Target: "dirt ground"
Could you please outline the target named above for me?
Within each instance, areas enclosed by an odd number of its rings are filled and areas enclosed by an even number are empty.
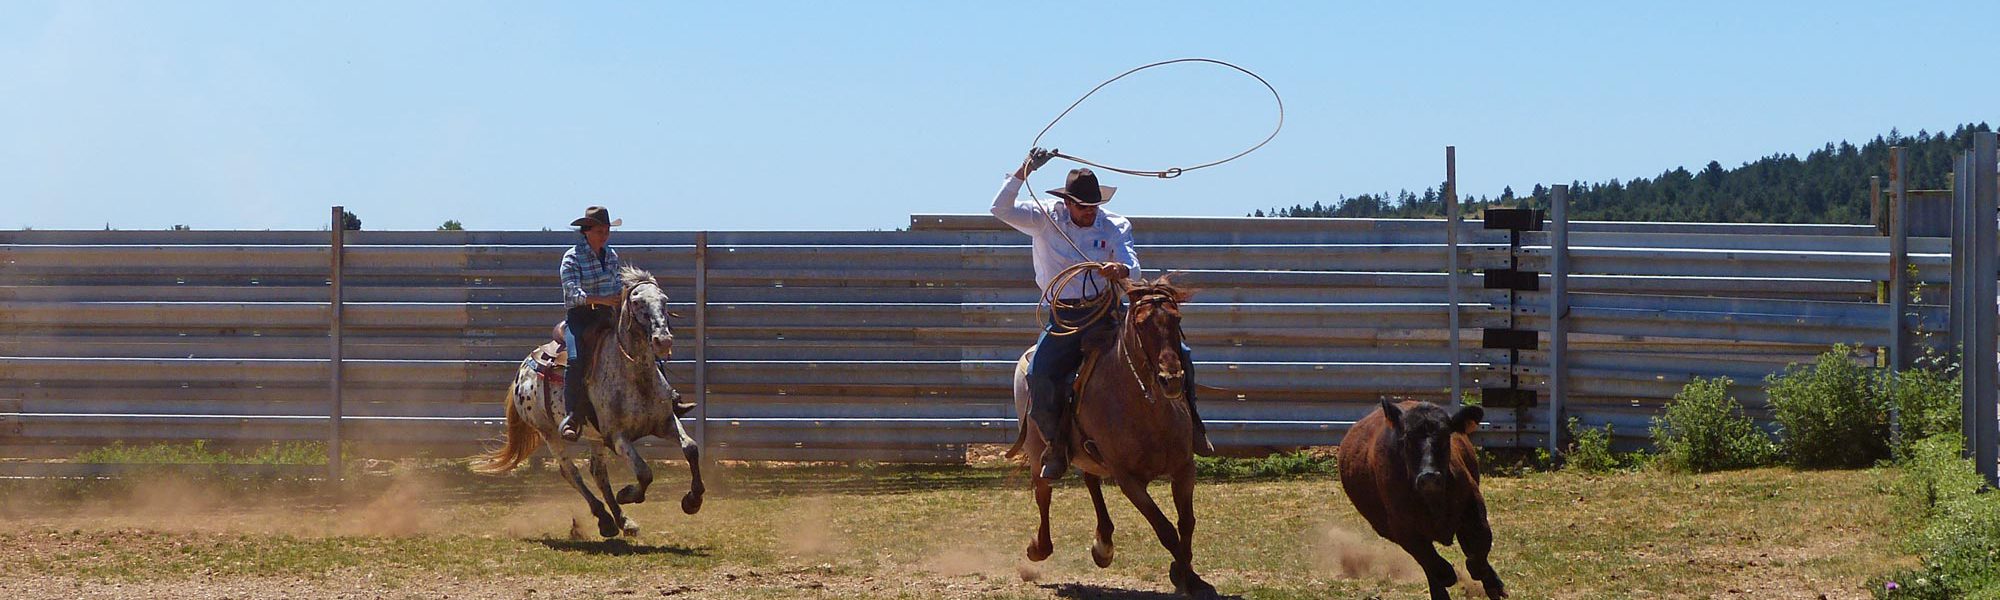
[[[1074,481],[1057,491],[1054,558],[1031,564],[1021,554],[1035,523],[1031,499],[1017,471],[993,467],[734,467],[717,470],[703,511],[684,516],[678,506],[686,471],[668,463],[646,504],[627,507],[643,529],[635,539],[600,540],[580,498],[549,471],[525,470],[508,477],[482,478],[442,469],[390,469],[331,490],[319,484],[162,477],[108,482],[0,481],[0,598],[1138,598],[1175,598],[1165,576],[1167,557],[1135,511],[1113,494],[1118,563],[1101,571],[1088,562],[1091,520],[1087,496]],[[1697,477],[1639,473],[1595,477],[1559,473],[1488,479],[1486,487],[1497,537],[1494,560],[1515,598],[1866,598],[1865,578],[1906,563],[1883,471],[1803,472],[1763,470]],[[1198,492],[1197,570],[1226,594],[1246,598],[1424,598],[1419,570],[1400,550],[1373,536],[1327,477],[1206,481]]]

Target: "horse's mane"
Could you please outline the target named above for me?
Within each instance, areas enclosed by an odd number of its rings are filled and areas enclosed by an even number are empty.
[[[657,285],[657,279],[649,272],[639,268],[630,266],[622,266],[619,272],[619,276],[623,285],[627,288],[644,283],[649,283]]]
[[[1168,273],[1152,280],[1128,280],[1129,289],[1138,293],[1139,297],[1158,295],[1165,295],[1176,303],[1188,301],[1195,293],[1195,289],[1182,287],[1172,283],[1171,279],[1179,273]]]

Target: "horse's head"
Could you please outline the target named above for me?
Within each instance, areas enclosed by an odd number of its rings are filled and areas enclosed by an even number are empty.
[[[1152,363],[1151,370],[1162,392],[1172,397],[1178,397],[1182,393],[1185,375],[1180,348],[1184,344],[1179,305],[1191,297],[1192,292],[1174,286],[1166,275],[1151,281],[1129,282],[1127,290],[1129,304],[1124,324],[1139,347],[1127,350],[1140,352],[1142,360]],[[1146,368],[1135,364],[1134,368]]]
[[[1456,434],[1471,434],[1483,417],[1483,409],[1477,406],[1465,406],[1449,414],[1444,408],[1427,402],[1421,402],[1407,408],[1385,400],[1380,408],[1391,429],[1397,452],[1406,471],[1404,475],[1419,494],[1428,497],[1437,496],[1447,488],[1453,475],[1451,470],[1452,436]]]
[[[621,347],[643,348],[662,359],[672,356],[673,336],[668,323],[667,296],[654,277],[646,271],[631,267],[624,267],[619,274],[626,290],[619,331]]]

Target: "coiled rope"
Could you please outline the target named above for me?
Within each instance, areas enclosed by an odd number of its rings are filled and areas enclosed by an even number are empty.
[[[1248,69],[1220,60],[1196,57],[1160,61],[1133,68],[1102,82],[1077,99],[1040,130],[1029,146],[1039,150],[1042,137],[1078,106],[1105,87],[1132,74],[1152,68],[1181,63],[1209,63],[1229,68],[1251,77],[1269,90],[1277,106],[1277,121],[1272,132],[1256,144],[1227,158],[1189,166],[1151,170],[1122,168],[1103,164],[1055,150],[1048,151],[1049,158],[1059,158],[1113,172],[1136,176],[1172,179],[1190,171],[1211,167],[1233,161],[1259,149],[1275,138],[1282,129],[1284,121],[1284,107],[1281,95],[1268,81]],[[1111,258],[1116,249],[1107,249],[1105,261],[1078,263],[1058,273],[1043,292],[1042,302],[1037,306],[1038,318],[1043,306],[1050,311],[1048,321],[1053,324],[1051,335],[1070,335],[1107,317],[1118,302],[1113,294],[1101,293],[1075,301],[1063,300],[1058,294],[1075,278],[1088,275],[1113,262]],[[1042,210],[1052,227],[1079,256],[1089,257],[1060,226],[1051,210]],[[1062,318],[1061,311],[1089,308],[1084,317],[1073,320]],[[1042,205],[1032,186],[1026,186],[1030,196],[1037,206]],[[1123,283],[1117,293],[1125,293]]]

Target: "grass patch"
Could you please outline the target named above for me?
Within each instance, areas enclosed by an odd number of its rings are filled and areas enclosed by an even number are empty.
[[[72,458],[72,462],[104,464],[240,464],[263,465],[299,465],[326,464],[327,456],[324,442],[274,442],[265,446],[236,451],[211,449],[205,439],[186,443],[159,443],[142,446],[128,446],[119,441],[109,446],[81,452]]]
[[[1309,476],[1334,476],[1338,473],[1337,456],[1330,451],[1300,450],[1258,458],[1196,457],[1197,476],[1204,480],[1227,479],[1264,479],[1293,478]]]

